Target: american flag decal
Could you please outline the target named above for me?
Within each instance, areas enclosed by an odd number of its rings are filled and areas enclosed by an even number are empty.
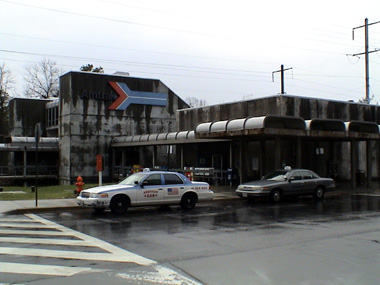
[[[168,188],[168,195],[179,195],[179,189],[177,188]]]

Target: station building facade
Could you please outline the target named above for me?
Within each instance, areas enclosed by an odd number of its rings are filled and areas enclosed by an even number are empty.
[[[380,108],[374,105],[283,95],[278,95],[243,101],[191,109],[185,102],[160,80],[82,72],[69,72],[60,77],[60,97],[54,100],[13,99],[10,103],[10,137],[0,145],[2,162],[6,157],[7,169],[21,169],[17,171],[8,172],[2,168],[0,179],[32,179],[35,147],[35,126],[38,122],[42,128],[42,138],[39,143],[41,158],[40,164],[51,172],[46,174],[46,178],[54,176],[62,184],[73,184],[78,176],[82,176],[86,182],[97,180],[96,157],[102,155],[104,182],[127,175],[134,165],[145,167],[189,171],[203,179],[212,179],[211,183],[227,183],[228,171],[234,171],[235,183],[258,178],[269,171],[287,165],[312,169],[324,176],[329,176],[339,180],[350,180],[356,183],[359,178],[356,173],[364,173],[368,181],[380,177],[379,138]]]

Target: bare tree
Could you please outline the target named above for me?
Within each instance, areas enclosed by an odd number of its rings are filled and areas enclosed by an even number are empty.
[[[6,136],[8,132],[8,118],[9,120],[8,111],[8,105],[10,97],[9,91],[13,89],[15,82],[14,78],[11,72],[6,67],[5,63],[4,62],[0,67],[0,142],[2,142],[4,138],[4,136]]]
[[[57,97],[59,94],[59,79],[60,71],[56,63],[45,58],[40,63],[30,66],[26,68],[27,75],[25,77],[26,85],[24,93],[27,97],[42,98],[47,99],[51,97]]]
[[[190,107],[194,108],[195,107],[202,107],[207,105],[207,102],[205,100],[196,98],[197,97],[187,97],[185,101],[190,105]]]

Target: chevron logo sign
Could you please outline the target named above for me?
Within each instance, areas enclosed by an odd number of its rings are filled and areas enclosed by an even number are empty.
[[[167,94],[161,93],[152,92],[134,91],[130,90],[126,83],[109,81],[109,83],[115,91],[118,96],[118,98],[110,105],[108,109],[113,110],[125,110],[132,104],[146,105],[161,106],[167,106]]]

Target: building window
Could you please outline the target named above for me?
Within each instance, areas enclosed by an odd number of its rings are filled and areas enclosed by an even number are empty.
[[[47,127],[57,127],[58,125],[59,114],[58,107],[58,102],[51,102],[53,103],[48,103],[46,107],[47,111]]]

